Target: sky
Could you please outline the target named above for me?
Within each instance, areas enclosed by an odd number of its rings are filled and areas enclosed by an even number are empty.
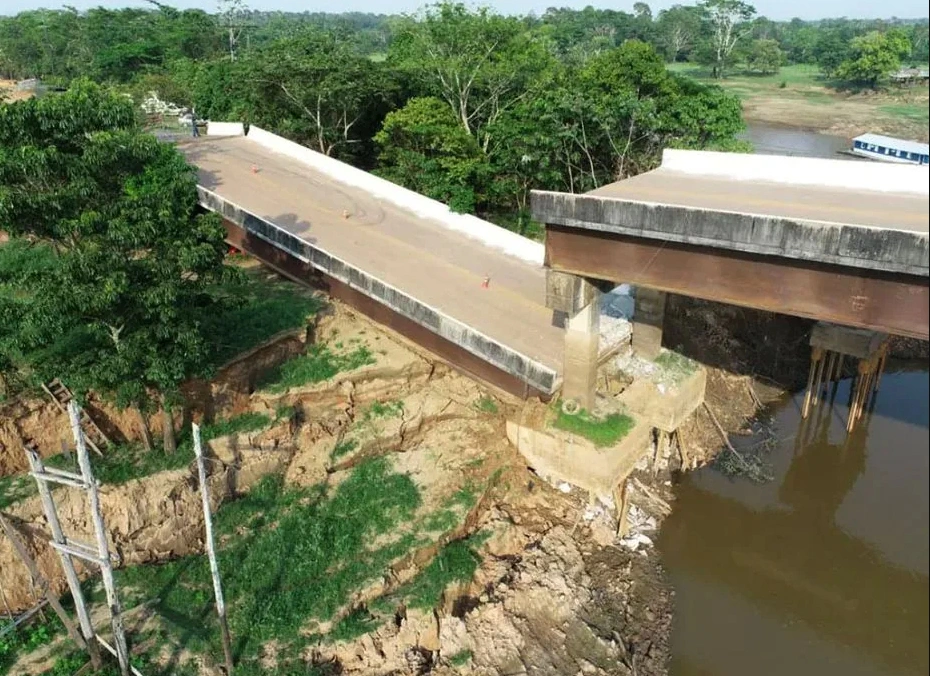
[[[927,0],[755,0],[754,4],[759,14],[779,21],[797,16],[804,19],[847,16],[857,18],[919,18],[928,16]],[[367,11],[385,13],[413,12],[428,2],[422,0],[247,0],[246,4],[252,9],[267,10],[344,12],[349,11]],[[543,13],[550,6],[582,8],[587,5],[604,8],[630,11],[635,0],[604,1],[590,0],[484,0],[468,4],[487,5],[502,13],[512,14]],[[99,6],[114,8],[128,6],[151,6],[140,0],[70,0],[66,2],[51,0],[0,0],[0,14],[12,14],[25,9],[48,8],[60,8],[63,4],[83,9]],[[216,0],[165,0],[165,4],[181,8],[196,7],[212,11],[216,9]],[[691,0],[656,0],[650,3],[654,13],[673,4],[691,4]]]

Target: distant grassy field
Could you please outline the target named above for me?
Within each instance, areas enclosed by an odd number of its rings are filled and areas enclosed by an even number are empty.
[[[745,119],[752,121],[809,129],[849,137],[870,131],[926,141],[928,137],[928,89],[926,85],[908,88],[895,88],[873,93],[850,93],[839,91],[823,78],[816,65],[786,65],[775,75],[761,75],[749,73],[738,67],[724,79],[714,81],[708,68],[694,64],[677,63],[668,65],[670,70],[699,80],[715,82],[742,99]]]

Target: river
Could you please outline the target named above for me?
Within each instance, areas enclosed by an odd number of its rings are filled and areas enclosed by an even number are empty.
[[[850,148],[850,142],[847,138],[804,130],[766,124],[749,122],[745,131],[738,137],[753,144],[755,153],[829,158],[833,159],[851,159],[851,156],[844,156],[839,153]]]
[[[675,488],[677,499],[673,513],[663,525],[658,545],[676,594],[671,671],[674,676],[871,676],[926,675],[930,670],[928,654],[930,537],[928,394],[930,378],[925,367],[887,372],[873,412],[848,439],[845,430],[850,381],[840,383],[834,404],[816,408],[817,415],[801,421],[799,410],[803,392],[786,397],[769,408],[767,421],[777,441],[767,458],[774,480],[761,484],[729,478],[710,468],[686,475]],[[813,133],[754,125],[747,133],[759,152],[836,157],[835,150],[845,147],[845,140]],[[745,446],[759,442],[753,437],[734,440]]]

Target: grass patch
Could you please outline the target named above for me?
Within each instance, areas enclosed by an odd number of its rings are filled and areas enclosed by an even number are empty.
[[[930,122],[930,108],[925,101],[923,104],[892,104],[880,106],[879,110],[886,115],[897,118],[926,125]]]
[[[366,608],[358,608],[338,622],[326,636],[327,640],[332,642],[349,641],[377,629],[384,621],[374,616]]]
[[[37,492],[35,481],[29,474],[18,474],[16,475],[11,475],[0,478],[0,510],[5,509],[11,505],[33,495]]]
[[[44,618],[40,615],[34,616],[31,620],[8,633],[0,637],[0,674],[8,674],[10,667],[19,657],[50,643],[64,630],[57,616],[50,609],[46,609]]]
[[[495,415],[500,411],[497,402],[492,397],[485,395],[478,400],[475,405],[478,411],[486,414]]]
[[[619,413],[613,413],[603,418],[594,417],[586,411],[582,410],[572,416],[558,408],[556,419],[552,423],[554,427],[583,437],[594,443],[598,447],[608,447],[620,442],[633,427],[635,423],[632,417]]]
[[[305,326],[308,318],[323,308],[324,302],[296,284],[282,279],[262,268],[245,269],[239,277],[216,291],[232,300],[230,307],[214,316],[204,317],[203,329],[208,343],[215,348],[211,358],[211,365],[219,367],[240,354],[254,348],[281,332]]]
[[[474,548],[485,539],[479,535],[449,543],[434,558],[416,577],[397,591],[393,596],[405,599],[409,607],[424,609],[430,609],[437,606],[445,589],[454,582],[463,582],[472,578],[480,562],[480,558]]]
[[[464,666],[470,662],[473,656],[473,652],[469,649],[465,649],[449,657],[448,661],[451,666],[458,667]]]
[[[354,439],[349,439],[347,440],[343,440],[337,443],[333,449],[331,456],[333,459],[337,459],[355,450],[359,444],[358,440]]]
[[[390,562],[407,551],[412,544],[412,536],[396,539],[381,548],[371,549],[372,541],[411,519],[421,500],[412,479],[392,471],[386,459],[374,459],[358,465],[349,477],[328,496],[321,488],[284,488],[281,477],[267,477],[241,499],[223,506],[217,514],[220,568],[229,610],[231,630],[242,665],[241,673],[263,673],[257,661],[262,645],[271,638],[279,641],[285,654],[298,656],[300,647],[308,641],[298,632],[309,620],[327,620],[347,603],[353,592],[385,573]],[[204,556],[192,556],[159,566],[138,566],[117,572],[121,589],[131,589],[127,605],[158,598],[155,607],[185,647],[221,658],[220,640],[212,606],[212,592],[208,564]],[[339,629],[346,635],[361,629],[365,618],[358,616]]]
[[[663,352],[655,358],[654,362],[662,371],[661,376],[672,384],[680,383],[695,372],[698,366],[697,362],[677,352],[668,350]]]
[[[261,384],[262,388],[272,393],[283,393],[289,389],[328,380],[340,372],[353,370],[377,362],[367,346],[359,346],[348,352],[342,353],[335,352],[325,345],[318,344],[310,347],[307,353],[285,362],[268,374]]]
[[[399,400],[384,402],[373,402],[368,409],[364,412],[362,421],[372,421],[378,419],[386,419],[400,416],[403,412],[404,408],[403,402]]]

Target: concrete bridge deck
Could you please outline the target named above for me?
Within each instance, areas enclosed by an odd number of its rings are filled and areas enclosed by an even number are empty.
[[[545,307],[545,281],[541,245],[524,240],[531,248],[522,258],[409,209],[405,209],[253,139],[262,138],[253,127],[248,137],[209,137],[180,143],[181,150],[198,169],[202,205],[225,216],[231,242],[297,278],[316,272],[327,278],[335,295],[343,298],[467,371],[516,393],[550,395],[556,387],[562,358],[563,330],[553,324],[553,312]],[[362,173],[338,162],[317,156],[341,170]],[[538,261],[533,262],[533,247],[538,247]],[[273,143],[289,143],[274,136]],[[310,151],[286,147],[295,153]],[[372,300],[385,306],[374,308]]]
[[[924,339],[928,339],[928,273],[930,266],[928,175],[927,168],[834,160],[666,150],[661,168],[581,195],[534,191],[532,201],[533,217],[547,225],[546,263],[551,269],[593,279],[626,282],[647,288]]]

